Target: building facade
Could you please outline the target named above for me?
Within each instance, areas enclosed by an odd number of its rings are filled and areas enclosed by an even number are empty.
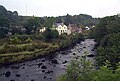
[[[54,26],[55,24],[55,28],[58,32],[60,36],[62,34],[65,33],[67,34],[68,33],[68,29],[66,25],[62,23],[55,23]]]
[[[45,27],[44,27],[40,29],[39,32],[43,33],[46,29]]]

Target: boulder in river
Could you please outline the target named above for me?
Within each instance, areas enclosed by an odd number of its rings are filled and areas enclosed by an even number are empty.
[[[21,67],[17,66],[11,66],[11,69],[19,69]]]
[[[82,47],[85,48],[87,47]]]
[[[6,77],[10,77],[11,73],[10,71],[7,71],[5,74]]]
[[[37,64],[39,68],[43,63],[38,63],[39,64]]]
[[[58,62],[55,58],[54,60],[52,60],[53,65],[54,64],[58,64]]]
[[[44,73],[47,74],[53,73],[53,71],[49,71],[49,69],[47,72]]]
[[[20,77],[20,74],[16,74],[16,77]]]
[[[92,54],[88,54],[90,55],[87,55],[87,57],[94,57],[96,55]]]
[[[42,70],[43,74],[45,71],[46,70]]]
[[[44,58],[43,60],[40,61],[45,62]]]
[[[94,49],[90,50],[93,51],[94,51]]]
[[[48,68],[44,65],[40,67],[43,69],[47,69]]]
[[[66,59],[62,64],[63,64],[67,63]]]
[[[75,55],[75,53],[72,54]]]
[[[42,77],[45,79],[46,77],[47,76]]]
[[[25,69],[24,65],[21,69]]]
[[[77,59],[78,59],[78,57],[74,57]]]

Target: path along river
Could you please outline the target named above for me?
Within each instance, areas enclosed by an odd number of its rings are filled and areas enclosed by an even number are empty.
[[[66,67],[70,62],[71,60],[76,59],[80,59],[81,56],[83,56],[85,51],[89,52],[88,53],[87,61],[88,60],[89,60],[93,62],[94,62],[94,57],[92,57],[95,53],[95,51],[93,49],[95,45],[95,43],[93,39],[85,39],[87,40],[83,41],[79,44],[77,44],[71,48],[70,48],[66,50],[57,52],[52,56],[48,56],[41,58],[40,58],[36,60],[28,61],[21,63],[14,64],[6,67],[6,66],[1,67],[0,70],[0,81],[56,81],[56,78],[61,74],[65,73]]]

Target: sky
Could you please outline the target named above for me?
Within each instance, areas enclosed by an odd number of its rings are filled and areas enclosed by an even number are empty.
[[[73,15],[86,14],[90,15],[94,17],[103,17],[113,15],[117,15],[115,14],[120,13],[120,0],[0,0],[0,5],[2,5],[8,10],[12,11],[16,11],[20,14],[18,15],[31,16],[37,16],[41,17],[46,16],[60,16],[68,14]]]

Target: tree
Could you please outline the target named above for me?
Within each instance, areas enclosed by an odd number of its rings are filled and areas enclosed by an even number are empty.
[[[120,54],[120,50],[119,52],[120,46],[120,41],[119,43],[120,39],[120,25],[119,21],[120,23],[120,18],[116,16],[107,16],[109,17],[105,17],[101,19],[99,24],[94,28],[93,29],[90,34],[90,38],[91,37],[97,40],[97,42],[99,45],[99,47],[97,47],[97,51],[96,58],[97,64],[101,66],[102,65],[104,65],[104,63],[107,59],[109,61],[114,69],[116,69],[116,63],[120,62],[120,56],[119,58]]]
[[[86,60],[86,56],[82,57],[84,58],[80,58],[82,59],[78,61],[76,60],[72,60],[69,66],[67,67],[66,74],[59,76],[61,77],[57,80],[60,81],[92,81],[92,70],[93,68],[90,62]]]
[[[105,64],[103,63],[107,60],[111,62],[112,67],[116,68],[116,63],[120,62],[120,53],[119,55],[120,50],[119,52],[120,46],[120,41],[119,43],[120,39],[120,34],[119,33],[117,34],[110,34],[104,37],[104,39],[102,39],[100,45],[97,49],[97,55],[96,59],[98,64],[100,65]]]
[[[28,19],[26,23],[24,25],[27,30],[27,34],[31,34],[36,32],[37,27],[41,26],[40,25],[39,22],[39,18],[33,17],[29,19]]]
[[[102,66],[98,69],[97,70],[93,68],[89,62],[83,59],[84,60],[78,61],[74,60],[74,62],[73,60],[67,68],[66,73],[66,74],[61,75],[58,79],[57,81],[120,81],[120,63],[118,63],[118,68],[116,70],[112,70],[109,66],[111,66],[110,62],[106,61],[105,65],[106,64],[107,65]]]
[[[0,17],[0,38],[4,38],[6,35],[7,33],[8,35],[9,29],[9,23],[8,19],[7,19]]]
[[[57,30],[52,30],[49,28],[47,28],[44,32],[43,34],[44,40],[48,42],[51,41],[59,36],[59,34]]]
[[[73,23],[72,16],[68,14],[65,16],[65,22],[64,20],[65,25],[67,25],[68,26],[70,22],[72,24]]]
[[[56,23],[62,23],[63,21],[62,22],[62,17],[60,16],[56,18]]]
[[[56,20],[56,18],[52,17],[48,17],[44,23],[44,26],[47,27],[51,28],[53,24]]]

